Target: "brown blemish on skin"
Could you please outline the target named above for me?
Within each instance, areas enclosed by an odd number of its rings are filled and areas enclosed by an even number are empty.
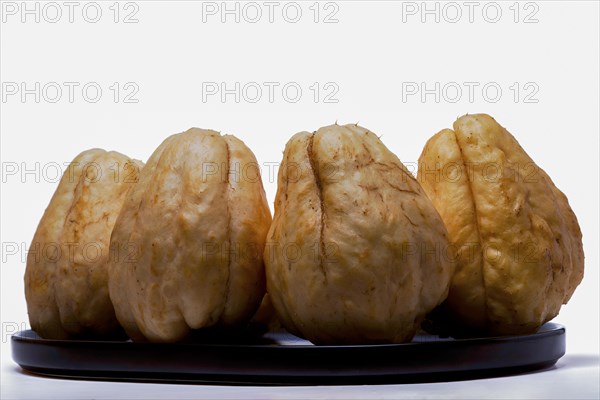
[[[231,190],[234,190],[230,182],[231,162],[231,153],[230,149],[229,144],[226,139],[221,139],[224,141],[226,149],[227,157],[226,164],[227,162],[227,167],[225,183],[226,184],[225,193],[227,208],[227,223],[226,234],[228,246],[228,253],[227,270],[228,272],[225,287],[225,300],[221,316],[224,313],[227,307],[230,294],[231,262],[231,211],[230,207],[229,194]]]
[[[310,165],[315,179],[315,183],[317,187],[317,192],[320,204],[321,214],[320,226],[319,241],[319,265],[326,282],[327,276],[323,263],[323,259],[325,255],[324,231],[326,217],[323,198],[321,178],[318,167],[314,158],[313,147],[314,138],[317,133],[313,133],[309,139],[307,147],[307,153]]]

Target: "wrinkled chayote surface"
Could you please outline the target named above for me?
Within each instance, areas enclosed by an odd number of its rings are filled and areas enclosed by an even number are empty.
[[[563,303],[567,303],[583,276],[584,260],[581,232],[576,218],[564,194],[555,186],[550,178],[526,153],[511,134],[487,114],[464,115],[454,123],[454,129],[442,130],[428,141],[419,159],[419,180],[441,215],[447,227],[451,241],[457,249],[457,269],[452,281],[447,301],[440,310],[452,325],[449,329],[464,334],[516,334],[532,332],[557,315]]]
[[[139,171],[143,164],[117,152],[92,149],[83,152],[76,157],[66,170],[39,224],[33,239],[28,256],[25,277],[25,292],[31,328],[44,338],[61,339],[76,337],[108,337],[122,335],[108,292],[108,280],[107,265],[109,258],[109,242],[112,229],[128,189],[137,182]]]
[[[403,342],[411,339],[425,314],[444,300],[454,268],[453,257],[445,255],[448,245],[446,229],[439,215],[417,181],[394,154],[387,149],[375,134],[357,125],[335,125],[320,128],[316,133],[301,132],[292,137],[286,146],[279,172],[274,219],[269,232],[265,253],[268,292],[281,322],[288,330],[317,344],[345,344]]]
[[[185,132],[170,136],[154,152],[141,172],[139,182],[128,195],[114,228],[111,240],[111,251],[120,254],[109,266],[109,289],[118,319],[132,339],[159,342],[174,342],[185,338],[193,330],[208,327],[222,327],[242,325],[249,321],[264,296],[265,279],[262,252],[271,217],[256,160],[249,148],[239,139],[213,131],[193,128]]]

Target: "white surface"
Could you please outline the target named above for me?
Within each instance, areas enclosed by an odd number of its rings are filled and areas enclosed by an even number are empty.
[[[412,399],[434,398],[455,399],[598,399],[599,389],[599,356],[585,355],[568,355],[560,360],[553,369],[518,376],[454,382],[419,384],[356,386],[328,386],[306,387],[297,386],[275,387],[153,384],[145,383],[97,382],[92,383],[83,381],[42,378],[22,373],[17,365],[3,364],[1,399],[81,399],[85,398],[106,399],[164,399],[168,398],[187,399],[223,398],[228,399],[278,398],[283,399],[364,399],[368,398],[395,399],[401,398]]]
[[[0,31],[0,81],[25,85],[77,82],[79,88],[91,81],[103,88],[101,100],[93,104],[83,98],[79,89],[70,103],[66,89],[57,104],[48,101],[53,91],[36,102],[31,94],[23,102],[17,94],[0,102],[0,153],[2,161],[1,221],[2,265],[0,273],[2,336],[2,397],[157,397],[175,395],[175,386],[75,382],[34,378],[15,372],[6,343],[12,331],[28,328],[23,289],[26,248],[56,185],[54,166],[68,162],[83,149],[97,147],[117,150],[144,161],[165,137],[195,125],[235,134],[247,143],[264,167],[263,180],[270,202],[275,197],[275,171],[265,167],[279,162],[285,142],[294,133],[333,123],[358,122],[376,133],[408,165],[414,165],[426,140],[464,113],[487,112],[507,128],[568,197],[584,233],[586,276],[570,302],[555,320],[567,326],[568,354],[558,369],[534,375],[462,383],[354,388],[232,388],[177,386],[177,397],[234,397],[245,393],[257,397],[311,397],[315,395],[350,397],[569,397],[578,394],[598,397],[599,307],[599,105],[599,3],[555,1],[519,3],[519,22],[514,22],[514,1],[498,2],[503,16],[497,23],[486,22],[481,11],[486,3],[480,1],[472,23],[468,21],[468,9],[460,2],[462,21],[451,23],[450,8],[435,22],[435,16],[402,14],[421,2],[337,2],[336,24],[314,23],[311,2],[300,2],[304,15],[298,23],[287,23],[278,12],[273,23],[264,19],[256,23],[228,20],[222,24],[219,15],[203,17],[203,2],[137,1],[136,24],[113,23],[112,1],[99,3],[103,11],[101,21],[91,24],[82,18],[83,1],[76,10],[73,23],[68,22],[68,9],[62,6],[62,20],[50,24],[51,9],[36,23],[30,15],[4,13]],[[202,100],[202,89],[205,82],[247,83],[252,82],[296,82],[304,91],[297,104],[284,100],[279,91],[273,101],[237,102],[230,95],[223,104],[216,95]],[[471,102],[465,87],[461,100],[452,103],[453,92],[442,98],[410,96],[403,102],[402,88],[411,82],[446,85],[452,82],[477,82],[479,88],[490,82],[504,90],[497,103],[486,100],[479,89]],[[337,103],[314,102],[310,86],[319,81],[322,97],[326,81],[338,86]],[[123,103],[128,81],[138,86],[137,103]],[[534,103],[524,102],[527,82],[538,88]],[[122,97],[115,104],[110,86],[118,81]],[[537,23],[522,23],[525,16],[536,10]],[[121,4],[119,19],[135,9]],[[517,102],[511,89],[516,81],[521,93]],[[18,174],[7,174],[7,168],[17,165]],[[333,8],[321,8],[320,19]],[[38,172],[21,174],[36,167]]]

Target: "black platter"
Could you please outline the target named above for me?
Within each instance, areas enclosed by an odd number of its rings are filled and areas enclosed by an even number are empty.
[[[49,340],[40,338],[34,331],[26,330],[12,336],[12,357],[25,370],[36,374],[67,378],[185,383],[249,384],[256,385],[284,384],[307,385],[397,383],[445,381],[507,375],[548,368],[565,354],[565,327],[547,322],[536,334],[485,338],[456,339],[418,334],[411,343],[401,344],[339,346],[317,346],[289,334],[268,334],[259,339],[247,342],[208,341],[171,344],[141,343],[126,341]]]

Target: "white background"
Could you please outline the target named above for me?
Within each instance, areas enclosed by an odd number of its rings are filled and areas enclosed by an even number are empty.
[[[599,202],[599,5],[596,1],[576,2],[557,1],[478,3],[471,16],[464,2],[457,2],[462,15],[455,23],[457,8],[443,3],[427,2],[428,9],[438,8],[438,14],[423,14],[423,3],[339,1],[327,6],[322,2],[316,24],[313,2],[298,2],[303,14],[295,24],[295,8],[279,2],[269,22],[269,8],[259,1],[263,18],[252,24],[256,9],[238,2],[240,22],[233,15],[209,14],[214,5],[222,11],[222,3],[143,1],[118,4],[120,22],[116,22],[113,2],[98,2],[103,16],[94,24],[95,8],[80,1],[69,22],[69,8],[58,1],[62,16],[56,23],[56,7],[38,3],[39,15],[22,13],[23,3],[2,2],[0,77],[3,85],[0,122],[2,171],[1,214],[2,265],[1,270],[2,370],[2,397],[79,396],[154,397],[172,395],[174,386],[68,382],[24,376],[10,359],[8,339],[13,330],[28,327],[23,285],[26,251],[38,222],[56,186],[56,165],[66,163],[82,150],[94,147],[117,150],[144,161],[166,136],[195,126],[237,135],[254,151],[260,164],[279,163],[285,143],[292,134],[334,123],[358,122],[381,136],[385,144],[407,164],[415,163],[426,140],[464,113],[488,112],[512,132],[530,155],[566,194],[583,230],[586,261],[585,279],[555,321],[567,325],[568,354],[554,371],[512,378],[438,385],[389,386],[357,388],[239,389],[212,387],[209,396],[342,396],[477,397],[532,397],[598,396],[599,308],[598,242]],[[203,93],[206,83],[226,84],[228,88],[253,82],[263,86],[262,98],[254,104],[255,91],[249,91],[236,102],[233,94],[222,97]],[[302,97],[294,103],[282,96],[282,86],[291,82],[302,87]],[[424,82],[429,90],[439,81],[440,98],[405,92]],[[274,172],[265,167],[262,174],[270,204],[276,191]],[[94,90],[83,96],[81,87],[91,82],[102,87],[102,97],[93,104]],[[21,98],[21,83],[31,90],[40,82],[39,103],[33,93]],[[202,394],[195,387],[177,388],[179,397]],[[125,103],[122,96],[136,86],[135,103]],[[324,102],[323,96],[331,91],[336,86],[335,103]],[[318,81],[321,95],[316,103],[310,87]],[[277,82],[272,103],[265,82]],[[66,82],[77,82],[71,103]],[[117,81],[121,96],[116,103],[111,86]],[[122,19],[133,11],[138,23],[124,23]],[[56,103],[53,82],[62,87],[62,96]],[[323,23],[324,17],[335,10],[334,23]],[[476,86],[471,99],[464,81]],[[462,96],[456,100],[456,84],[463,88]],[[37,2],[26,2],[28,9],[35,9]],[[503,14],[493,23],[498,7]],[[503,89],[498,99],[494,87]],[[482,93],[484,84],[492,88]]]

